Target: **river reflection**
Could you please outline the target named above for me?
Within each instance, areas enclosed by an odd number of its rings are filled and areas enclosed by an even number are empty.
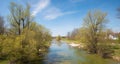
[[[96,55],[92,55],[88,54],[84,51],[76,48],[71,47],[66,43],[62,41],[58,41],[60,42],[53,40],[51,45],[49,49],[49,53],[46,55],[45,60],[44,59],[45,64],[118,64],[116,63],[111,60],[106,59],[102,59],[102,58]]]

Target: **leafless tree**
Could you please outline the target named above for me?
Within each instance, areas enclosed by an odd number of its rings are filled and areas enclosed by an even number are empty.
[[[120,7],[116,10],[118,11],[117,18],[120,19]]]
[[[3,34],[4,34],[4,21],[2,16],[0,16],[0,35]]]

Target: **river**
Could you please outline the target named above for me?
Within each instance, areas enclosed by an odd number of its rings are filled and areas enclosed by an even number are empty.
[[[118,64],[120,63],[115,62],[112,60],[108,59],[104,59],[98,56],[99,55],[94,55],[88,54],[84,51],[80,49],[76,48],[74,48],[68,45],[66,42],[62,41],[60,42],[53,40],[49,49],[49,51],[47,55],[45,57],[44,63],[47,64]]]

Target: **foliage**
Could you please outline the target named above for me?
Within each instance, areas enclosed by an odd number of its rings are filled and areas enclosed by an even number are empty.
[[[11,28],[11,33],[12,31],[15,35],[16,34],[20,35],[24,28],[29,28],[30,24],[30,22],[34,21],[33,20],[33,17],[31,16],[30,9],[30,5],[27,4],[25,9],[22,5],[17,4],[13,2],[12,1],[9,8],[10,12],[10,13],[8,17],[9,22],[10,20]],[[15,30],[15,31],[14,32],[14,30]]]
[[[95,11],[93,12],[88,12],[87,16],[84,18],[83,26],[82,27],[77,29],[78,30],[73,30],[70,34],[69,32],[69,36],[71,36],[71,38],[75,40],[79,40],[81,42],[79,43],[84,43],[86,44],[86,48],[89,53],[98,54],[102,57],[104,58],[109,57],[110,57],[113,52],[114,52],[111,48],[111,46],[105,44],[109,43],[109,44],[112,42],[109,42],[113,40],[109,39],[109,35],[114,33],[109,29],[105,30],[107,29],[105,27],[107,22],[108,22],[106,18],[106,16],[107,14],[103,12],[99,11]],[[74,37],[73,35],[74,33]]]
[[[10,13],[11,13],[8,18],[8,19],[10,22],[10,27],[11,28],[7,29],[7,34],[4,34],[0,35],[0,60],[5,59],[9,60],[9,64],[32,64],[36,61],[41,61],[39,60],[43,59],[45,53],[47,53],[50,43],[49,43],[51,40],[51,36],[48,30],[49,29],[47,29],[41,25],[39,25],[35,22],[33,22],[33,18],[31,16],[29,8],[30,8],[28,4],[25,9],[21,6],[23,5],[19,5],[15,3],[11,3],[10,8]]]
[[[105,44],[102,44],[98,45],[98,53],[101,57],[105,58],[109,58],[113,55],[111,54],[115,52],[112,50],[112,46],[110,45]]]
[[[61,36],[60,35],[56,37],[56,40],[59,41],[61,40]]]
[[[99,37],[101,34],[100,33],[102,32],[106,22],[106,13],[102,13],[101,11],[95,11],[94,13],[90,12],[89,12],[87,16],[84,20],[84,27],[88,30],[86,34],[87,38],[88,43],[87,41],[88,45],[88,49],[90,53],[97,53],[97,45],[99,41]]]
[[[120,32],[118,35],[118,43],[120,43]]]

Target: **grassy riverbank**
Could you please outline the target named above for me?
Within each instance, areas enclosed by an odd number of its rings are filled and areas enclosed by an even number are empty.
[[[114,52],[112,55],[113,59],[116,61],[120,62],[120,44],[118,43],[114,43],[116,44],[109,44],[112,45],[112,48]],[[81,44],[81,42],[77,40],[73,40],[65,39],[61,39],[64,41],[69,44],[73,44],[71,43],[77,44]],[[85,43],[82,43],[83,46],[85,46]]]
[[[113,55],[113,59],[115,59],[115,60],[120,62],[120,44],[117,44],[113,46],[114,54]]]
[[[87,49],[84,47],[86,46],[85,43],[83,43],[78,40],[70,40],[65,38],[61,40],[65,41],[67,44],[68,44],[73,47],[78,47],[76,48],[85,49],[83,50]]]

